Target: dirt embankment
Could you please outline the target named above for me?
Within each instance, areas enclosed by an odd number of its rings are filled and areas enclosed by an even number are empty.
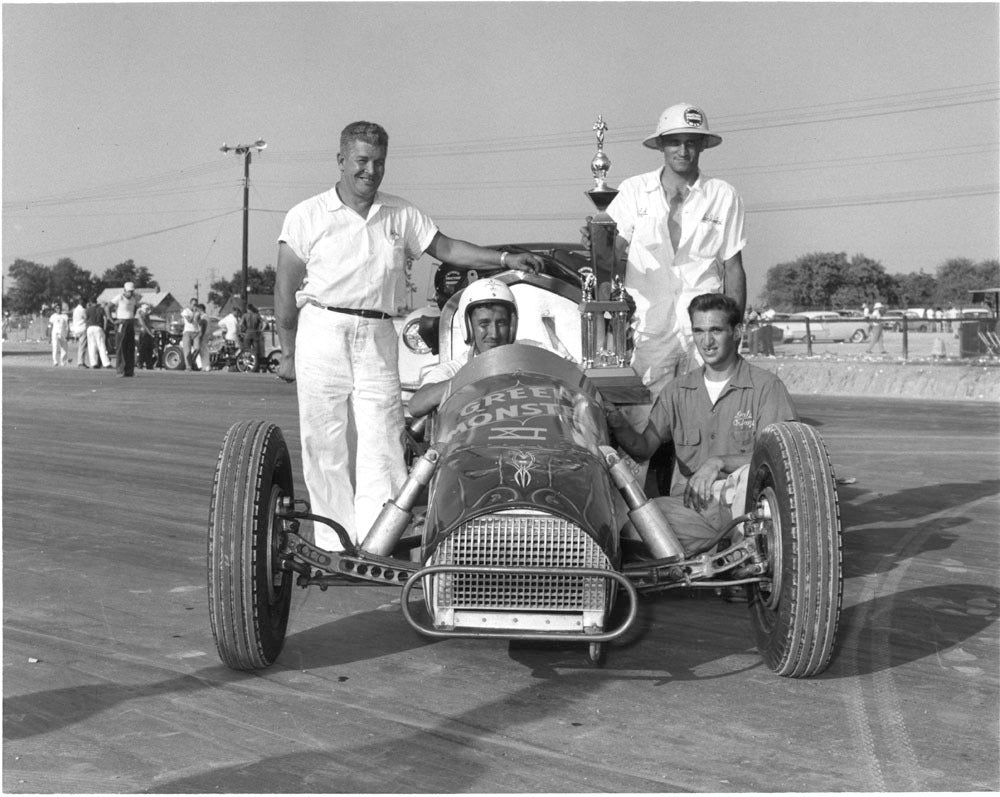
[[[751,362],[780,376],[792,394],[875,396],[931,399],[985,401],[1000,402],[1000,367],[997,363],[988,364],[952,362],[942,363],[912,362],[875,362],[834,360],[821,357],[811,358],[751,358]]]

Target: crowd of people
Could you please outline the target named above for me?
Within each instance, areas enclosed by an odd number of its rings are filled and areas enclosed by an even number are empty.
[[[171,342],[168,330],[155,328],[151,306],[143,302],[133,282],[125,282],[121,291],[108,302],[102,303],[91,297],[78,297],[72,310],[67,302],[59,302],[49,311],[43,310],[47,336],[51,344],[52,365],[57,367],[72,365],[88,369],[115,369],[118,376],[133,377],[136,370],[150,370],[163,367],[163,349]],[[205,372],[218,369],[237,370],[237,362],[242,352],[252,352],[254,356],[243,370],[263,370],[264,362],[263,334],[265,323],[258,309],[250,303],[245,311],[234,301],[231,311],[219,321],[218,329],[211,331],[205,304],[193,297],[180,314],[181,329],[178,340],[183,356],[179,369]],[[213,337],[219,337],[221,345],[213,346]]]

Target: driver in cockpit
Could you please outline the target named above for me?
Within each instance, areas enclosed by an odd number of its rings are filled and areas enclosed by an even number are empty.
[[[465,364],[481,353],[514,342],[516,335],[518,316],[517,305],[513,294],[506,284],[496,279],[488,278],[475,281],[464,289],[459,306],[459,316],[464,319],[465,341],[470,347],[468,353],[434,366],[423,376],[420,387],[408,401],[409,413],[416,418],[427,414],[436,409],[447,395],[451,380]]]

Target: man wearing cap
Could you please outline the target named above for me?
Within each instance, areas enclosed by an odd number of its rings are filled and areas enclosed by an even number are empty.
[[[136,347],[135,332],[135,316],[141,299],[135,292],[134,282],[126,282],[123,287],[123,292],[116,297],[112,301],[116,308],[117,345],[116,350],[116,376],[129,377],[134,376]]]
[[[669,381],[698,364],[687,308],[693,297],[707,293],[725,293],[735,300],[742,317],[746,302],[746,283],[741,254],[746,243],[743,202],[731,184],[701,174],[698,163],[703,150],[720,145],[721,137],[710,132],[707,117],[702,109],[684,102],[667,108],[661,115],[655,133],[643,141],[644,146],[663,152],[664,164],[660,169],[624,180],[607,211],[618,226],[617,252],[625,260],[627,250],[626,285],[635,302],[635,347],[632,365],[652,394],[658,396]],[[646,404],[627,409],[626,415],[638,431],[645,428],[650,409]]]
[[[336,519],[353,539],[366,535],[385,501],[397,495],[406,475],[403,444],[404,422],[398,367],[398,340],[391,318],[396,314],[407,258],[418,259],[425,251],[441,261],[473,267],[539,268],[543,261],[530,253],[503,253],[445,236],[428,216],[406,200],[378,191],[385,173],[389,134],[378,124],[356,121],[342,130],[337,160],[341,175],[334,187],[293,207],[286,216],[279,239],[274,311],[282,349],[278,378],[297,383],[304,480],[309,491],[312,513]],[[338,537],[324,524],[315,523],[315,544],[333,551],[341,549]]]

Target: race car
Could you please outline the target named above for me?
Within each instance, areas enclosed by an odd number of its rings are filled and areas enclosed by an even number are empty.
[[[834,650],[842,598],[841,531],[836,481],[824,443],[813,426],[782,422],[765,428],[754,446],[745,511],[711,540],[685,551],[614,445],[603,412],[608,393],[626,401],[635,381],[619,380],[620,370],[581,367],[581,308],[588,306],[572,276],[506,272],[496,275],[517,297],[520,320],[530,318],[531,342],[506,345],[476,356],[454,378],[450,393],[422,433],[412,429],[410,476],[359,543],[354,543],[336,519],[318,516],[294,493],[292,464],[282,431],[274,424],[254,420],[234,423],[223,440],[214,477],[208,535],[208,590],[212,630],[221,660],[235,670],[257,670],[271,665],[282,651],[293,589],[369,583],[394,586],[401,590],[401,619],[425,636],[575,642],[593,665],[603,664],[610,644],[634,626],[639,594],[678,589],[744,587],[754,639],[767,666],[783,677],[810,677],[825,670]],[[449,297],[435,322],[439,358],[460,355],[464,342],[456,312],[461,292]],[[302,525],[307,521],[323,523],[337,532],[343,551],[318,548]]]

